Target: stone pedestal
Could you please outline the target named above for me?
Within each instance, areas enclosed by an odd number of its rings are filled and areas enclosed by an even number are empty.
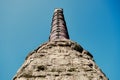
[[[81,46],[74,42],[64,39],[66,40],[57,40],[48,42],[42,45],[37,49],[31,53],[27,56],[25,61],[21,68],[18,71],[13,80],[108,80],[104,74],[95,63],[92,56],[88,51],[84,50]]]

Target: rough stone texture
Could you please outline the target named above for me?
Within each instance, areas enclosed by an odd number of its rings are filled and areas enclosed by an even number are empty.
[[[81,46],[76,43],[69,40],[58,40],[54,41],[48,42],[42,45],[37,49],[31,53],[27,56],[25,61],[21,68],[18,71],[13,80],[108,80],[104,74],[95,63],[92,56],[88,51],[84,50]]]

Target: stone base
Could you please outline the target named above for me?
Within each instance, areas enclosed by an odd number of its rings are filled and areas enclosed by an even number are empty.
[[[57,40],[55,41],[46,43],[42,45],[37,49],[28,55],[24,63],[16,75],[13,80],[108,80],[104,74],[98,67],[95,63],[91,54],[85,50],[79,45],[76,43],[69,40]]]

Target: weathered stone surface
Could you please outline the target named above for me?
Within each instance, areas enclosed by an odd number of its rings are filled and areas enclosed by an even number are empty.
[[[92,56],[88,51],[84,50],[81,46],[76,43],[69,40],[58,40],[54,41],[48,42],[42,45],[37,49],[31,53],[27,56],[25,61],[24,63],[15,76],[13,80],[108,80],[101,70],[99,68],[95,63]]]

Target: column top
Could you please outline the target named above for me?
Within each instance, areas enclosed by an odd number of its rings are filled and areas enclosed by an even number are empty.
[[[63,12],[63,9],[61,8],[55,8],[54,12],[61,11]]]

